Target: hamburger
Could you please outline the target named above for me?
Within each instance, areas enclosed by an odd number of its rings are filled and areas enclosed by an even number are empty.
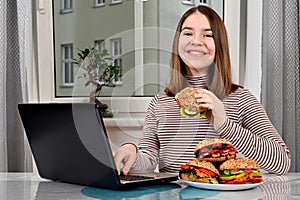
[[[204,161],[201,161],[197,159],[195,159],[190,161],[184,165],[181,165],[179,175],[181,179],[194,182],[198,182],[212,184],[218,184],[218,178],[220,174],[219,172],[212,163]]]
[[[238,184],[255,183],[259,183],[264,181],[260,172],[260,168],[258,164],[255,160],[247,158],[235,158],[237,159],[232,159],[226,161],[220,165],[220,171],[221,175],[219,177],[221,183],[224,184]]]
[[[217,139],[212,139],[200,141],[195,148],[194,153],[197,159],[203,160],[215,163],[219,163],[227,160],[236,158],[236,155],[237,151],[233,146],[231,142],[225,139],[221,138],[215,138]]]
[[[195,97],[195,93],[197,93],[198,89],[199,88],[191,87],[187,87],[183,89],[180,92],[175,95],[175,99],[180,108],[180,113],[185,117],[199,117],[206,118],[206,114],[207,108],[200,106]]]

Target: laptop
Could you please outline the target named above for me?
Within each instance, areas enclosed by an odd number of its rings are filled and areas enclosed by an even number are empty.
[[[152,173],[140,174],[127,178],[118,176],[110,144],[101,114],[96,104],[92,103],[20,103],[18,108],[21,118],[40,176],[50,180],[110,189],[120,189],[155,184],[166,183],[177,180],[178,174],[158,173]]]

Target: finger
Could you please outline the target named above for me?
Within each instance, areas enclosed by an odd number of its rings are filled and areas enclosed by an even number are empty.
[[[127,175],[133,163],[127,161],[126,163],[125,161],[123,168],[122,169],[122,173],[125,175]]]
[[[136,156],[135,154],[131,154],[125,162],[123,167],[122,172],[124,175],[127,175],[131,167],[135,161],[136,157]]]
[[[128,172],[130,171],[122,169],[122,175],[128,175]]]
[[[197,100],[199,101],[200,99],[200,101],[203,100],[204,101],[212,98],[210,91],[209,93],[205,93],[201,92],[199,93],[197,93],[194,95]]]
[[[115,152],[114,158],[115,164],[118,174],[119,176],[120,174],[120,166],[123,159],[123,157],[116,153]]]
[[[205,89],[199,89],[200,94],[201,93],[205,93],[207,94],[211,93],[209,90]]]
[[[208,110],[212,110],[213,108],[212,104],[210,103],[201,102],[201,104],[200,102],[201,107],[207,108]]]

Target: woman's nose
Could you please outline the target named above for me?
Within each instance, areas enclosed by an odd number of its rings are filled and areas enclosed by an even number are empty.
[[[203,37],[199,35],[195,35],[192,39],[192,44],[197,45],[203,45]]]

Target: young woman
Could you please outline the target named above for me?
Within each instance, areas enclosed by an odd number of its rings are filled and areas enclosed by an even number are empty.
[[[222,20],[215,11],[206,6],[200,6],[189,9],[179,21],[173,44],[170,81],[164,92],[158,93],[150,102],[145,119],[144,134],[138,146],[128,143],[121,146],[114,154],[115,161],[119,171],[120,163],[124,164],[121,172],[126,174],[130,171],[154,171],[158,165],[159,171],[164,172],[178,173],[181,165],[196,157],[193,150],[199,141],[212,138],[224,138],[230,141],[237,150],[245,156],[256,160],[262,169],[272,173],[283,174],[289,170],[290,164],[290,154],[288,149],[281,137],[271,123],[261,104],[250,91],[232,83],[229,50],[226,30]],[[187,118],[182,116],[174,97],[177,93],[187,86],[198,87],[198,91],[195,95],[198,103],[209,110],[208,118]]]

